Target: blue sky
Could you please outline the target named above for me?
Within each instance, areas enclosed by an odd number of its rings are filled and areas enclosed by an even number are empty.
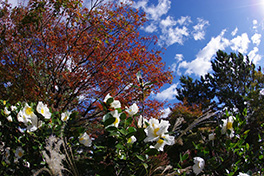
[[[175,88],[179,86],[179,79],[181,75],[188,75],[194,78],[198,78],[206,73],[211,71],[211,66],[210,61],[214,58],[216,51],[220,49],[228,53],[233,52],[237,53],[240,52],[244,55],[248,55],[256,66],[263,66],[263,43],[262,39],[264,27],[264,0],[174,0],[136,0],[133,6],[145,12],[149,21],[145,25],[140,31],[144,35],[156,35],[159,40],[159,45],[166,47],[162,56],[167,68],[173,71],[174,79],[172,85],[165,85],[158,94],[153,94],[152,97],[162,101],[167,100],[171,103],[177,102],[175,96],[176,92]]]

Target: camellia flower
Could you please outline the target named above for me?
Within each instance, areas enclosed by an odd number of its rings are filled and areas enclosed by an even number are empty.
[[[37,117],[34,113],[32,107],[31,107],[26,103],[23,109],[19,111],[18,115],[17,113],[17,118],[19,122],[23,122],[27,127],[27,131],[31,132],[34,131],[35,131],[42,125],[42,121],[39,121]]]
[[[115,108],[113,109],[120,108],[121,108],[121,104],[119,100],[115,100],[111,103],[110,104],[110,108]],[[109,98],[114,98],[109,95],[111,94],[107,94],[104,100],[105,104]]]
[[[249,176],[249,175],[245,173],[239,172],[239,175],[237,176]]]
[[[18,160],[19,159],[24,155],[24,149],[23,151],[22,147],[18,147],[16,150],[15,156]]]
[[[24,111],[19,111],[19,113],[17,115],[17,120],[20,122],[24,123],[26,126],[30,120],[30,118],[29,117],[25,115]]]
[[[9,148],[6,148],[5,151],[4,157],[4,161],[8,164],[10,164],[9,158],[10,156],[10,152]]]
[[[234,134],[233,123],[235,119],[235,118],[234,116],[230,116],[226,119],[221,120],[223,121],[223,123],[221,131],[222,134],[227,134],[227,130],[230,130],[230,134],[228,134],[230,138],[234,137]]]
[[[17,110],[17,107],[12,105],[11,106],[11,111],[13,111]]]
[[[131,136],[128,140],[127,143],[129,143],[134,144],[132,143],[136,142],[136,140],[137,140],[135,136]]]
[[[4,110],[4,114],[6,115],[10,115],[11,112],[9,111],[7,107],[5,107]]]
[[[159,123],[159,120],[154,118],[151,118],[148,123],[149,123],[149,126],[144,130],[147,136],[144,140],[144,142],[157,142],[155,146],[154,146],[157,150],[162,151],[165,145],[173,145],[175,141],[173,136],[170,136],[166,134],[164,134],[168,132],[168,128],[170,125],[168,121],[164,120],[161,120]]]
[[[203,169],[205,165],[205,162],[203,158],[199,157],[194,157],[194,164],[192,168],[193,168],[193,172],[197,175],[201,172],[202,172]]]
[[[51,118],[51,114],[49,110],[49,109],[45,103],[44,105],[41,101],[39,102],[38,103],[36,109],[38,113],[39,113],[44,116],[45,119],[50,119]]]
[[[132,116],[138,113],[139,108],[138,107],[135,102],[134,104],[130,106],[130,107],[125,110],[128,114],[130,116]]]
[[[108,112],[115,118],[115,121],[111,124],[106,127],[115,126],[117,129],[120,122],[120,115],[117,110],[113,110],[115,111]],[[103,121],[107,120],[106,119],[106,115],[104,116],[103,117]]]
[[[67,110],[67,111],[61,114],[61,120],[63,121],[67,121],[69,118],[71,114],[71,112]]]
[[[88,147],[90,147],[92,145],[92,141],[89,135],[85,132],[80,138],[79,136],[79,142]]]
[[[175,142],[175,138],[172,136],[167,135],[163,135],[161,136],[160,136],[157,142],[154,147],[155,148],[159,151],[163,151],[164,150],[164,146],[167,145],[173,145]]]

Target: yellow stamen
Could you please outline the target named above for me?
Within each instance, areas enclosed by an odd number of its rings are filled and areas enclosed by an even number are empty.
[[[23,154],[20,150],[18,153],[19,158],[20,156],[21,158]]]
[[[164,140],[160,138],[157,142],[157,143],[161,144],[165,141]]]
[[[114,124],[118,123],[118,119],[116,117],[115,120]]]
[[[31,115],[33,112],[31,107],[27,107],[25,111],[25,112],[27,115]]]
[[[41,114],[44,114],[44,110],[45,109],[41,108]]]
[[[82,137],[78,140],[83,141],[85,139]]]
[[[232,129],[232,122],[227,122],[226,128],[229,130]]]
[[[68,117],[69,116],[65,116],[63,120],[66,121]]]
[[[160,128],[156,128],[154,129],[154,133],[157,137],[158,136],[157,133],[158,132]]]

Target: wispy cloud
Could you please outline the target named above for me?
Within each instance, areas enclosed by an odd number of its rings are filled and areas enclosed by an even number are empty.
[[[175,97],[177,94],[177,89],[176,91],[177,84],[173,84],[168,88],[166,89],[161,92],[156,94],[155,97],[157,99],[162,101],[167,100],[171,100],[177,98]]]
[[[205,33],[205,26],[206,28],[209,24],[209,21],[205,20],[201,18],[197,18],[198,22],[199,23],[194,26],[193,27],[194,31],[192,33],[195,40],[200,40],[204,39]]]
[[[176,25],[177,22],[172,18],[174,17],[168,16],[167,15],[166,19],[161,20],[160,23],[161,28],[165,28],[170,27]]]
[[[238,28],[236,27],[231,33],[232,36],[235,36],[237,33],[238,32]]]
[[[170,70],[174,72],[176,72],[176,70],[178,63],[182,61],[183,59],[183,54],[176,54],[174,59],[177,61],[171,65]],[[178,74],[178,69],[177,72]]]
[[[135,8],[141,8],[146,12],[147,18],[148,18],[155,21],[159,20],[160,17],[168,12],[170,8],[171,1],[169,0],[159,0],[157,5],[156,6],[152,4],[148,6],[148,0],[143,0],[136,2],[134,5]]]
[[[144,28],[143,30],[147,31],[146,32],[152,33],[156,31],[157,31],[157,26],[153,23],[151,23],[151,24]]]
[[[176,43],[180,44],[182,45],[184,40],[184,36],[185,37],[189,36],[189,32],[187,28],[188,27],[183,26],[182,28],[177,27],[173,28],[165,29],[166,30],[162,32],[162,35],[160,35],[160,44],[162,45],[164,43],[168,46],[173,44]]]
[[[252,21],[253,25],[253,29],[256,30],[257,30],[258,21],[256,20],[254,20]]]

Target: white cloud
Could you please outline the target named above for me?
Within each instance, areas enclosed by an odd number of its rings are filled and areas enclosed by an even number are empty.
[[[234,38],[230,41],[231,43],[231,49],[235,51],[237,51],[243,54],[247,52],[248,46],[250,42],[249,38],[248,37],[247,33],[244,33],[240,36],[236,36],[238,37]]]
[[[236,27],[231,33],[232,36],[235,36],[237,34],[238,28]]]
[[[255,45],[256,43],[256,47],[257,45],[258,47],[261,41],[261,34],[255,33],[251,38],[252,41]]]
[[[177,94],[177,89],[176,91],[177,84],[174,84],[172,85],[168,88],[159,93],[156,94],[155,98],[162,101],[167,100],[171,100],[177,98],[175,97]]]
[[[256,65],[258,62],[259,61],[261,60],[261,55],[260,55],[256,53],[260,50],[256,47],[254,47],[253,50],[250,51],[248,55],[249,59]]]
[[[161,110],[162,116],[159,118],[167,118],[168,116],[171,112],[170,108],[168,106],[168,108]]]
[[[160,17],[168,12],[170,8],[171,1],[169,0],[159,0],[157,5],[155,7],[152,3],[150,6],[147,6],[148,0],[142,0],[134,4],[134,7],[137,8],[142,8],[146,13],[148,18],[155,21],[159,20]]]
[[[181,16],[181,18],[176,21],[178,24],[183,25],[189,25],[191,22],[192,24],[191,17],[187,16]]]
[[[258,21],[256,20],[254,20],[252,21],[253,25],[253,29],[257,30],[255,29],[257,29]]]
[[[156,31],[157,30],[157,26],[156,26],[152,23],[146,27],[144,28],[146,29],[142,29],[145,31],[149,33],[152,33]]]
[[[183,55],[181,54],[176,54],[174,59],[176,60],[176,63],[174,63],[171,65],[170,70],[174,72],[176,71],[177,64],[183,60]]]
[[[175,58],[177,61],[178,62],[182,61],[183,59],[183,54],[177,54],[176,53]]]
[[[161,28],[165,28],[170,27],[176,25],[176,21],[172,18],[174,17],[168,16],[167,17],[165,20],[161,20],[160,22]]]
[[[182,45],[183,43],[183,41],[184,37],[189,36],[189,34],[188,29],[184,26],[181,28],[178,27],[174,28],[170,28],[162,31],[163,34],[160,37],[160,41],[161,39],[160,44],[166,43],[165,44],[168,46],[173,45],[171,44],[177,43]]]
[[[187,69],[185,73],[187,74],[191,74],[193,73],[197,75],[204,75],[208,72],[210,71],[211,67],[211,62],[210,62],[212,58],[219,49],[222,50],[224,50],[227,46],[231,45],[230,44],[229,40],[223,37],[226,31],[227,30],[222,30],[222,31],[216,38],[212,37],[208,44],[200,51],[198,53],[195,60],[194,60],[190,62],[183,61],[179,64],[178,68],[178,72],[180,68],[185,68]]]
[[[133,7],[137,9],[142,8],[144,9],[148,2],[148,0],[139,0],[141,1],[135,2],[133,3]]]
[[[209,25],[209,21],[205,20],[201,18],[197,18],[198,22],[198,24],[194,26],[193,27],[194,30],[193,33],[192,33],[195,40],[200,40],[204,39],[205,33],[204,28]]]

